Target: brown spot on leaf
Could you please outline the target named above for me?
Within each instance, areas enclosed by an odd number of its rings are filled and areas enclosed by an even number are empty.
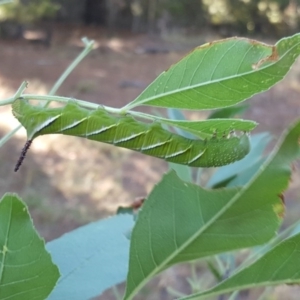
[[[163,72],[167,72],[181,61],[191,54],[196,51],[203,50],[207,48],[209,48],[215,45],[223,43],[229,41],[245,41],[245,42],[255,46],[263,46],[268,48],[272,48],[272,54],[269,56],[261,60],[257,63],[253,65],[253,69],[258,68],[264,61],[273,60],[277,60],[278,58],[276,47],[259,41],[242,37],[240,37],[234,36],[236,37],[232,37],[206,43],[202,45],[196,47],[190,51],[179,61],[172,65]]]
[[[285,201],[283,193],[281,193],[277,196],[281,199],[281,204],[275,205],[274,209],[278,216],[278,217],[282,219],[284,217],[285,211]]]
[[[137,197],[134,201],[130,206],[132,209],[136,210],[140,208],[143,204],[145,200],[145,197]]]
[[[146,199],[145,197],[137,197],[131,204],[124,206],[119,206],[117,212],[117,214],[129,213],[130,214],[136,214],[137,212],[141,207]]]
[[[282,193],[278,195],[281,200],[284,205],[285,203],[285,201],[283,193]]]
[[[260,66],[266,62],[271,61],[269,62],[274,62],[278,61],[279,57],[276,47],[277,46],[272,46],[272,51],[271,55],[268,56],[258,61],[257,63],[252,65],[252,68],[255,70],[259,69]]]

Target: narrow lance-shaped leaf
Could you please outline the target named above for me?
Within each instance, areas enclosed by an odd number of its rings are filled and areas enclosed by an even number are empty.
[[[181,110],[176,109],[172,108],[169,108],[167,109],[168,119],[165,120],[167,120],[182,121],[187,121],[186,118]],[[174,131],[180,135],[185,137],[188,138],[194,139],[195,137],[194,135],[189,132],[178,127],[174,126]],[[162,115],[158,117],[161,119],[159,120],[163,120],[165,119]],[[170,127],[165,125],[169,124],[167,123],[162,126],[166,126],[167,129]]]
[[[231,107],[226,107],[218,110],[214,110],[209,116],[208,119],[213,119],[226,118],[230,118],[238,114],[242,114],[249,108],[249,104],[244,104],[240,105]]]
[[[124,107],[125,110],[142,105],[179,108],[182,109],[212,109],[230,106],[238,103],[258,93],[265,91],[279,81],[282,80],[300,53],[300,33],[293,36],[281,39],[277,44],[273,46],[249,39],[236,37],[218,41],[212,42],[196,48],[184,58],[164,72],[139,95],[135,100]]]
[[[131,240],[129,272],[127,278],[126,299],[131,299],[142,286],[151,278],[166,268],[174,264],[237,249],[249,247],[265,243],[274,236],[280,224],[284,207],[280,195],[287,188],[291,172],[290,164],[299,154],[298,138],[300,134],[300,120],[283,137],[269,157],[250,181],[243,188],[231,188],[215,190],[208,190],[192,184],[183,182],[172,172],[164,177],[162,181],[156,186],[144,204],[132,233]]]
[[[52,262],[50,254],[46,251],[44,242],[39,236],[34,228],[26,206],[15,194],[6,194],[0,201],[0,299],[4,299],[17,300],[21,299],[40,300],[46,299],[55,285],[59,277],[59,270]]]
[[[191,295],[190,296],[181,298],[181,300],[191,300],[206,299],[210,297],[234,291],[256,287],[284,284],[296,284],[300,283],[300,273],[299,269],[300,261],[300,233],[294,236],[285,240],[264,255],[251,265],[237,273],[208,291]]]

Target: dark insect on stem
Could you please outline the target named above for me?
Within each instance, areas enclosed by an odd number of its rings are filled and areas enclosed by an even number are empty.
[[[25,159],[26,154],[32,143],[32,140],[28,140],[25,144],[21,152],[21,154],[17,163],[15,167],[14,171],[17,172],[22,164],[24,159]]]

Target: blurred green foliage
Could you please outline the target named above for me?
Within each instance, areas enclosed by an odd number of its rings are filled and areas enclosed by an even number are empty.
[[[171,32],[179,28],[195,29],[198,33],[211,28],[217,30],[222,36],[230,36],[238,34],[262,34],[282,36],[297,32],[300,28],[300,0],[183,0],[84,0],[15,0],[12,4],[0,6],[0,21],[11,20],[21,23],[26,23],[55,16],[58,11],[60,21],[83,22],[89,24],[101,24],[105,26],[123,29],[130,29],[135,32],[142,31],[155,31],[159,33]]]
[[[192,25],[196,26],[203,25],[205,22],[204,12],[202,8],[201,1],[197,0],[187,0],[183,1],[179,0],[166,0],[163,8],[167,10],[171,15],[178,23],[178,25]]]
[[[177,0],[165,0],[165,7],[176,21],[185,25],[198,27],[200,30],[204,25],[219,29],[221,34],[230,36],[234,34],[257,33],[281,35],[280,36],[299,31],[300,15],[300,0],[187,0],[183,1]]]
[[[224,26],[228,28],[233,28],[238,33],[243,33],[248,32],[269,34],[272,33],[283,35],[289,32],[296,32],[299,27],[299,19],[300,15],[299,10],[299,1],[293,0],[202,0],[204,7],[211,24],[219,27]]]
[[[202,29],[204,24],[207,28],[211,27],[219,30],[221,34],[230,36],[236,33],[242,34],[249,33],[260,33],[267,34],[284,35],[288,33],[299,31],[300,11],[300,0],[187,0],[183,1],[177,0],[160,0],[165,4],[159,7],[168,11],[172,18],[173,23],[175,21],[180,25],[191,26],[195,28]]]
[[[31,23],[45,18],[49,18],[53,17],[60,7],[58,4],[50,0],[32,0],[28,1],[14,0],[12,3],[0,6],[0,21],[15,21],[21,23]]]

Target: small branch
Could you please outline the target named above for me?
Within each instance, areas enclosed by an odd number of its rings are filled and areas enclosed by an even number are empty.
[[[77,66],[89,53],[92,49],[94,45],[94,41],[92,39],[91,41],[86,38],[81,39],[85,45],[84,49],[71,64],[63,73],[56,82],[51,89],[49,93],[49,95],[54,95],[65,80],[70,74]],[[24,81],[19,88],[13,97],[0,101],[0,106],[4,106],[5,105],[10,104],[22,96],[23,97],[22,93],[23,93],[26,88],[28,84],[28,83]],[[38,100],[45,100],[45,98],[39,99],[40,96],[36,96],[32,95],[34,99]],[[62,99],[58,100],[54,99],[53,100],[54,101],[67,102],[63,100],[61,100],[65,98],[63,97],[59,97]],[[45,103],[45,107],[49,105],[49,103]],[[50,99],[46,101],[52,101],[52,100],[53,99]],[[41,96],[44,97],[48,97],[46,96]],[[83,106],[87,107],[86,105]]]
[[[88,40],[86,37],[82,38],[82,42],[85,44],[85,48],[84,49],[79,55],[63,73],[60,77],[56,82],[52,88],[49,92],[49,95],[54,95],[65,80],[70,74],[77,66],[89,53],[93,48],[94,44],[94,40]]]
[[[57,102],[66,103],[74,101],[74,102],[82,107],[88,108],[91,109],[96,109],[100,107],[104,108],[107,112],[115,114],[123,115],[125,114],[123,110],[124,109],[110,107],[95,103],[68,97],[57,96],[49,95],[42,95],[26,94],[22,94],[22,98],[28,100],[36,100],[49,102],[49,103],[53,101]],[[127,111],[126,113],[140,118],[155,121],[155,120],[159,120],[162,118],[156,118],[158,117],[152,115],[140,112],[132,111]]]
[[[23,93],[22,98],[28,100],[33,100],[46,101],[45,105],[42,106],[46,107],[46,104],[47,104],[53,101],[58,102],[65,103],[72,102],[72,101],[83,107],[91,109],[96,109],[100,107],[102,107],[110,113],[121,114],[121,110],[119,109],[97,104],[95,103],[77,99],[68,97],[57,96],[47,95],[40,95],[28,94],[24,94]]]
[[[126,112],[136,107],[137,105],[138,107],[138,104],[134,105],[136,104],[133,104],[133,101],[127,104],[120,109],[125,112]]]
[[[18,130],[23,126],[19,125],[17,127],[8,133],[0,139],[0,147],[4,145]]]
[[[87,38],[83,38],[82,41],[85,45],[84,49],[64,72],[56,82],[48,94],[52,95],[56,93],[58,89],[67,77],[74,69],[88,54],[92,49],[94,44],[94,40],[88,40]],[[24,96],[22,94],[27,87],[28,83],[24,81],[20,86],[14,96],[4,100],[0,101],[0,106],[11,104],[17,99]],[[0,139],[0,147],[8,141],[22,126],[20,125]],[[49,101],[44,105],[47,106],[52,99],[49,98],[44,100]],[[4,3],[8,3],[12,1],[6,1],[0,0],[0,4]],[[90,108],[95,108],[95,104],[91,104]],[[82,105],[88,103],[83,101]],[[49,96],[41,96],[44,97],[51,97]],[[66,99],[70,100],[70,98],[64,98]],[[62,103],[66,101],[61,100]],[[39,96],[35,97],[36,100]],[[65,97],[56,97],[59,98],[63,98]],[[89,107],[86,104],[85,107]],[[56,101],[60,101],[55,99],[54,99]],[[77,101],[81,102],[80,100]],[[44,99],[39,99],[42,100]]]
[[[140,112],[132,111],[127,111],[126,113],[131,115],[134,116],[144,119],[150,120],[152,121],[161,120],[161,119],[163,120],[164,119],[153,115],[152,115]],[[124,108],[119,108],[120,112],[124,114],[123,109]]]
[[[21,96],[24,91],[28,86],[28,82],[27,81],[23,81],[19,88],[15,94],[14,98],[16,99],[20,97],[21,97]]]
[[[0,106],[4,106],[5,105],[10,104],[17,99],[20,98],[25,89],[28,87],[28,83],[27,81],[23,81],[13,97],[0,101]]]

